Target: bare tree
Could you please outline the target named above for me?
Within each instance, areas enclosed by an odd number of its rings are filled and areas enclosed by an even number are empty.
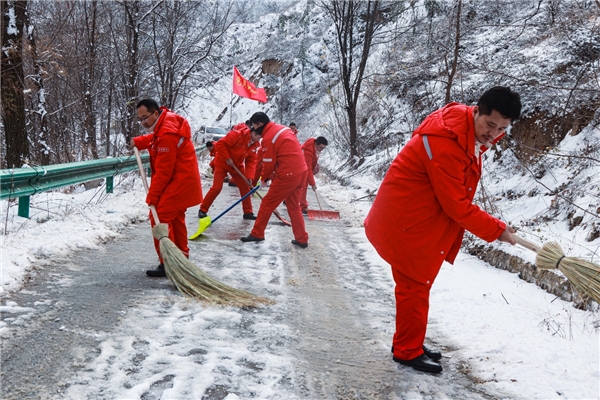
[[[174,108],[188,87],[197,85],[204,75],[202,64],[216,57],[216,46],[222,39],[233,22],[231,11],[232,3],[215,2],[213,8],[207,8],[205,2],[184,2],[172,0],[162,2],[161,7],[155,9],[152,15],[150,36],[154,52],[155,61],[152,70],[156,76],[156,81],[160,95],[160,103],[170,108]]]
[[[359,154],[359,145],[357,123],[357,107],[369,55],[372,49],[373,40],[375,36],[388,20],[389,9],[382,7],[382,3],[378,1],[339,1],[323,1],[321,5],[332,20],[335,29],[338,59],[341,77],[341,82],[344,92],[344,106],[348,120],[350,159],[354,160]]]
[[[5,129],[6,157],[5,165],[11,168],[20,167],[29,155],[29,145],[27,136],[24,91],[23,48],[22,44],[27,4],[26,0],[18,1],[0,1],[2,43],[0,96],[2,104],[2,121]]]

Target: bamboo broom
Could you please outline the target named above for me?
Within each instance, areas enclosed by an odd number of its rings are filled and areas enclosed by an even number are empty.
[[[149,206],[156,224],[152,230],[153,235],[159,242],[161,256],[163,260],[167,277],[174,283],[178,290],[190,297],[198,298],[207,301],[212,304],[232,305],[242,307],[256,307],[261,304],[273,304],[272,300],[241,290],[228,286],[213,278],[191,262],[175,244],[168,238],[168,225],[160,223],[155,207]],[[146,193],[149,191],[146,175],[142,164],[138,149],[134,146],[134,150]]]
[[[513,236],[518,244],[537,253],[535,262],[536,266],[542,269],[557,269],[563,273],[571,284],[579,291],[589,296],[600,304],[600,266],[584,259],[573,257],[566,257],[560,245],[556,242],[551,242],[547,243],[542,246],[514,234]]]

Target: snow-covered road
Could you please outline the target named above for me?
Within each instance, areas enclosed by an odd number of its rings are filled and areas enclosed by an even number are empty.
[[[242,243],[238,238],[249,233],[253,222],[242,220],[239,206],[211,226],[200,239],[191,243],[191,261],[224,283],[276,300],[274,305],[253,309],[216,307],[183,297],[167,279],[146,278],[145,270],[157,266],[148,221],[131,224],[103,246],[45,258],[22,290],[3,294],[2,319],[2,398],[86,399],[214,399],[461,398],[594,398],[598,392],[598,340],[596,312],[583,312],[504,271],[497,270],[472,257],[461,254],[455,266],[445,265],[433,289],[427,343],[444,351],[444,373],[430,376],[392,362],[389,346],[394,328],[393,283],[388,265],[376,256],[359,224],[365,213],[359,209],[343,208],[341,221],[306,221],[310,237],[308,250],[291,246],[292,230],[272,217],[263,243]],[[236,189],[226,186],[210,212],[213,216],[237,199]],[[350,204],[343,190],[328,192],[328,210]],[[197,228],[196,207],[188,213],[188,230]]]

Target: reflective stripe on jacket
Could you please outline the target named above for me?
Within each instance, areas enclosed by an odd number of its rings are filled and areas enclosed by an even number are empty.
[[[262,173],[262,179],[266,181],[275,177],[279,177],[284,178],[300,174],[307,170],[306,163],[298,140],[291,129],[271,121],[265,125],[262,136],[261,145]]]

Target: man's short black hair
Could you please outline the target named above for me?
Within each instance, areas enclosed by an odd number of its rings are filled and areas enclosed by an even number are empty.
[[[291,126],[296,127],[296,123],[292,122],[289,124],[289,127],[293,127]]]
[[[252,124],[257,123],[261,123],[261,122],[265,125],[270,122],[270,120],[268,116],[263,112],[256,112],[251,116],[250,121]]]
[[[137,104],[136,109],[139,109],[141,106],[145,106],[150,113],[153,113],[161,108],[159,106],[156,101],[152,99],[147,98],[140,100]]]
[[[519,94],[513,91],[509,87],[495,86],[483,93],[477,104],[479,111],[482,115],[491,115],[492,111],[495,110],[499,112],[504,118],[509,118],[513,122],[520,117],[521,107],[522,107]]]
[[[322,144],[327,146],[328,144],[328,142],[326,138],[322,136],[320,136],[316,138],[315,142],[317,145]]]

